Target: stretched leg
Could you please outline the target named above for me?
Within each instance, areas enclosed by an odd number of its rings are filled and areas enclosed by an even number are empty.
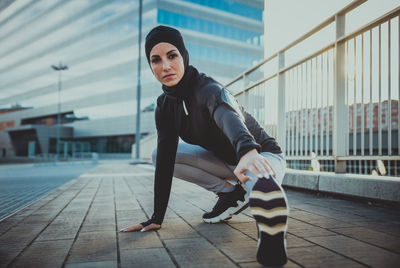
[[[267,153],[261,153],[269,162],[276,172],[276,177],[272,177],[256,179],[253,174],[249,174],[253,179],[246,188],[251,187],[250,199],[249,204],[253,215],[256,221],[258,230],[258,241],[257,260],[262,264],[268,266],[281,266],[287,262],[286,247],[286,238],[288,210],[288,205],[286,196],[281,186],[285,170],[285,160],[279,156]]]
[[[281,155],[274,154],[269,152],[262,152],[261,155],[265,158],[266,158],[274,170],[276,174],[275,180],[281,185],[285,174],[286,166],[286,162],[283,156]],[[256,183],[258,179],[257,177],[253,176],[255,178],[252,180],[246,181],[244,184],[244,188],[246,189],[247,195],[248,196]],[[237,166],[229,166],[232,171]]]

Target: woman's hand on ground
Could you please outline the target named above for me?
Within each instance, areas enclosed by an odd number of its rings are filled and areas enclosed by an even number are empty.
[[[277,175],[267,160],[262,156],[258,153],[256,149],[253,149],[242,156],[237,166],[233,172],[242,183],[252,179],[244,174],[248,171],[260,178],[264,177],[268,178],[270,175],[274,177]]]
[[[153,223],[145,227],[141,224],[131,226],[121,229],[120,232],[132,232],[137,231],[146,232],[154,229],[156,230],[161,228],[161,225],[160,225]]]

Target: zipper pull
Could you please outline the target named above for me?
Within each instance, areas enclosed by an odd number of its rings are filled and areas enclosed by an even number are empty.
[[[187,110],[186,105],[183,99],[183,107],[186,115],[188,116],[189,115]]]

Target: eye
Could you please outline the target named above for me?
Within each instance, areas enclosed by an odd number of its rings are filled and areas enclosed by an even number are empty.
[[[171,53],[168,57],[169,59],[173,59],[177,57],[178,57],[178,55],[174,53],[172,55]]]
[[[151,63],[155,64],[159,62],[160,60],[160,58],[152,58]]]

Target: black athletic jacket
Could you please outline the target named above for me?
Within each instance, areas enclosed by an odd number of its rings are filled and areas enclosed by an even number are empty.
[[[217,82],[204,74],[199,74],[194,67],[190,66],[178,86],[173,89],[163,86],[164,93],[158,97],[155,118],[158,137],[154,192],[154,213],[150,221],[161,225],[165,214],[170,194],[172,180],[177,147],[179,136],[187,143],[198,145],[213,152],[217,156],[232,165],[236,165],[242,156],[254,148],[261,152],[281,153],[281,149],[274,138],[270,137],[254,118],[241,107],[227,90]]]

